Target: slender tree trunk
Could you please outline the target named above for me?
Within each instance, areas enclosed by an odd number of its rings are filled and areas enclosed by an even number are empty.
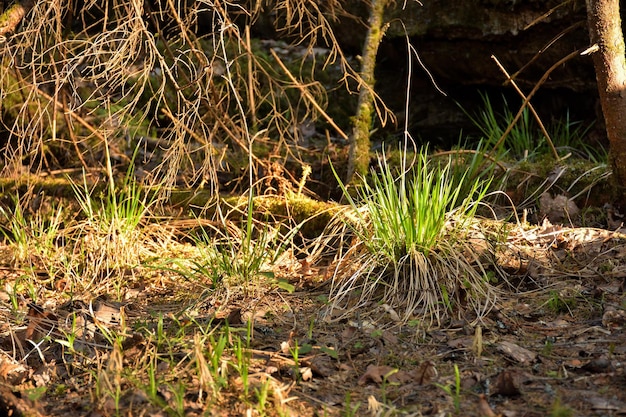
[[[614,183],[617,192],[616,199],[623,202],[626,195],[626,64],[624,40],[621,25],[619,9],[620,0],[586,0],[589,30],[591,43],[598,46],[598,51],[592,54],[595,69],[600,98],[610,146],[610,162],[612,167]]]
[[[348,167],[346,177],[346,183],[351,183],[355,173],[365,175],[369,166],[370,136],[370,130],[375,113],[373,91],[375,83],[374,72],[379,45],[384,35],[383,24],[383,13],[389,0],[372,0],[369,21],[369,26],[363,50],[360,75],[365,85],[360,86],[357,112],[353,120],[352,132],[350,136],[350,145]]]

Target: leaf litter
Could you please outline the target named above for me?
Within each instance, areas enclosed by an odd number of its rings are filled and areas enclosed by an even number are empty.
[[[624,285],[626,276],[626,235],[606,230],[557,226],[547,221],[536,227],[515,227],[510,230],[505,247],[497,254],[499,266],[508,273],[497,306],[477,324],[461,315],[435,328],[425,327],[418,317],[402,323],[392,306],[370,302],[349,319],[331,320],[321,313],[327,306],[324,268],[304,260],[294,267],[276,268],[275,276],[294,285],[292,293],[268,282],[249,291],[215,291],[199,299],[198,286],[167,270],[117,303],[113,294],[76,294],[70,302],[57,295],[54,288],[41,291],[37,302],[22,295],[13,306],[10,287],[2,296],[0,335],[0,406],[6,415],[88,415],[92,416],[125,415],[327,415],[386,415],[437,416],[458,414],[454,402],[460,403],[461,415],[492,416],[598,415],[626,415],[626,354]],[[8,266],[1,270],[6,286],[15,281],[15,271]],[[242,339],[245,360],[238,361],[232,345]],[[227,349],[218,354],[218,342],[223,335]],[[262,407],[263,389],[273,402]],[[246,372],[234,372],[236,366],[247,366]],[[158,375],[152,382],[145,374]],[[247,397],[243,394],[246,384],[250,389]],[[76,339],[68,342],[70,332]]]

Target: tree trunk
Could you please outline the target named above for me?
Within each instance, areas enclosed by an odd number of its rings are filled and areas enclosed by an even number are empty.
[[[620,0],[586,0],[589,31],[592,45],[597,45],[599,49],[592,55],[595,69],[600,98],[610,146],[610,161],[613,172],[613,179],[615,187],[617,200],[623,202],[626,194],[626,65],[624,41],[619,10]]]
[[[372,0],[369,21],[369,26],[364,46],[360,74],[363,84],[359,88],[359,96],[357,112],[352,122],[352,132],[350,136],[350,145],[348,167],[346,177],[346,184],[351,183],[355,173],[362,175],[366,174],[369,166],[370,136],[370,130],[375,113],[373,92],[375,83],[374,72],[379,45],[384,35],[383,24],[383,14],[388,0]]]

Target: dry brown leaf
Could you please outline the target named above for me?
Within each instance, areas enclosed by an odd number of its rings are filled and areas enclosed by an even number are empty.
[[[299,273],[304,276],[312,275],[313,273],[311,269],[311,262],[309,258],[308,257],[299,261],[300,265]]]
[[[58,317],[54,314],[33,303],[29,303],[29,309],[27,315],[28,321],[29,319],[28,325],[24,334],[24,339],[27,340],[37,341],[53,330],[58,321]]]
[[[310,367],[315,374],[323,377],[327,377],[336,373],[337,368],[336,363],[333,359],[328,356],[324,355],[318,355],[320,356],[315,356],[310,359],[306,361],[306,365]]]
[[[358,383],[360,385],[364,385],[368,382],[372,382],[380,384],[386,379],[388,382],[395,383],[404,384],[412,381],[413,379],[411,375],[404,371],[400,371],[395,368],[383,365],[379,366],[373,365],[369,365],[365,373],[359,378]]]
[[[529,350],[519,346],[511,342],[503,341],[497,344],[497,349],[511,359],[521,364],[527,364],[531,363],[535,361],[537,355]]]
[[[498,417],[498,416],[491,408],[484,394],[480,394],[479,397],[479,403],[478,407],[480,412],[480,416],[483,417]]]
[[[520,394],[520,378],[518,374],[513,370],[503,370],[498,376],[495,381],[493,390],[493,394],[496,394],[506,396],[516,396]]]
[[[472,346],[474,342],[474,337],[472,336],[462,336],[448,341],[447,344],[451,349],[470,349]]]
[[[300,374],[303,381],[309,381],[313,379],[313,373],[310,367],[304,367],[300,368]]]
[[[415,382],[420,385],[424,385],[429,383],[431,379],[437,375],[437,373],[434,362],[430,361],[424,361],[418,368],[415,373]]]
[[[350,340],[356,336],[357,330],[355,327],[350,326],[346,326],[342,331],[340,337],[343,342],[346,342]]]
[[[0,359],[0,378],[12,385],[18,385],[24,382],[29,373],[29,369],[23,363],[12,360],[10,357],[3,355]]]
[[[602,323],[604,327],[611,329],[617,329],[623,327],[626,322],[626,311],[610,306],[607,306],[602,317]]]
[[[593,359],[582,366],[580,369],[587,371],[587,372],[596,373],[613,372],[615,369],[608,357],[603,355]]]
[[[29,416],[38,417],[43,415],[32,401],[28,400],[27,396],[20,393],[18,395],[14,394],[12,387],[11,387],[0,382],[0,410],[3,416]]]
[[[388,330],[384,330],[382,334],[382,338],[385,342],[386,345],[397,345],[398,343],[398,339],[396,335],[392,332]]]
[[[390,316],[390,317],[393,321],[398,323],[402,321],[401,320],[398,314],[390,305],[386,304],[382,304],[381,306]]]

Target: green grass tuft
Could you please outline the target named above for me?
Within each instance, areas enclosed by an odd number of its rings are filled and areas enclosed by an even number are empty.
[[[493,292],[486,280],[487,275],[476,254],[470,247],[466,236],[477,208],[490,183],[480,179],[468,180],[464,176],[453,178],[450,159],[445,163],[436,163],[428,160],[427,150],[421,150],[413,166],[404,170],[395,170],[385,162],[379,162],[379,172],[373,172],[371,183],[364,182],[352,198],[344,184],[340,183],[350,207],[341,215],[347,231],[351,231],[356,238],[355,244],[338,254],[333,282],[332,295],[333,305],[349,303],[354,293],[360,293],[359,306],[381,296],[384,301],[403,309],[405,321],[415,314],[440,321],[442,314],[455,310],[461,298],[470,300],[479,316],[485,313],[493,301]],[[461,190],[466,190],[466,194],[461,196]]]

